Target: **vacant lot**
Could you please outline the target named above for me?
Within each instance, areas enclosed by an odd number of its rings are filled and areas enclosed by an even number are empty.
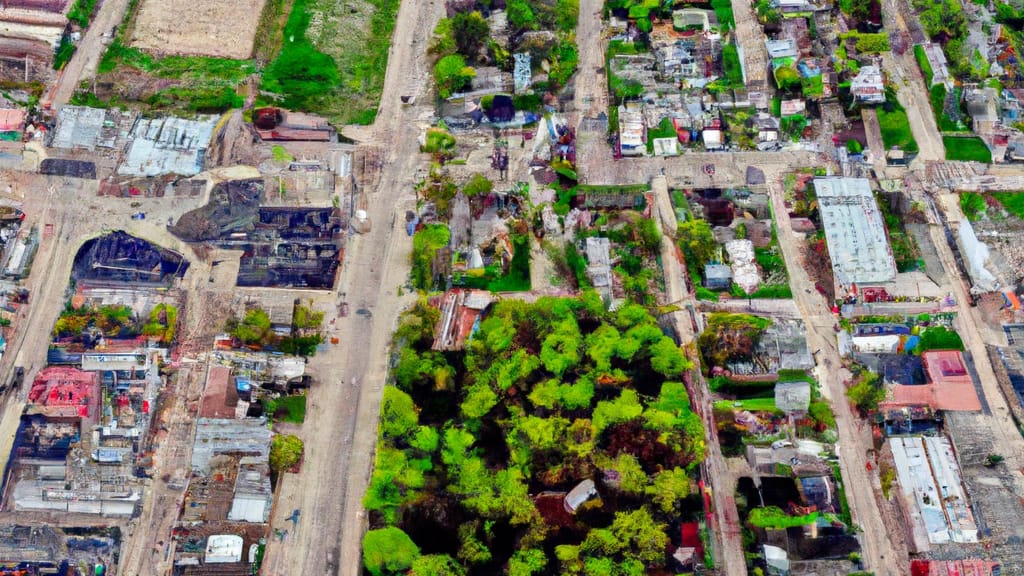
[[[196,0],[185,4],[160,0],[144,0],[138,12],[130,42],[130,46],[165,54],[177,54],[244,59],[250,58],[253,51],[253,42],[265,0]]]
[[[979,137],[956,137],[944,136],[943,141],[946,151],[946,160],[974,161],[988,163],[992,162],[991,152],[985,143]]]
[[[262,89],[282,95],[280,104],[287,108],[318,113],[337,123],[373,123],[385,75],[389,47],[400,0],[354,0],[344,3],[321,0],[294,0],[282,33],[273,39],[280,44],[280,49],[273,61],[264,72]]]

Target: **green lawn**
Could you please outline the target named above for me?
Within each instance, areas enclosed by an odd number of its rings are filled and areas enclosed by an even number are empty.
[[[916,44],[914,47],[914,54],[923,76],[926,83],[930,83],[934,74],[931,66],[928,60],[924,49],[922,45]]]
[[[979,137],[963,137],[943,136],[943,143],[946,150],[946,160],[974,161],[988,163],[992,163],[991,151]]]
[[[276,421],[300,424],[304,421],[306,410],[306,395],[297,395],[295,396],[285,396],[275,399],[265,399],[264,402],[265,413]]]
[[[1024,219],[1024,192],[999,192],[991,195],[998,200],[1003,205],[1005,209],[1019,218]]]
[[[885,148],[890,149],[895,146],[908,153],[914,153],[918,152],[918,146],[913,136],[906,113],[898,105],[891,111],[886,111],[880,107],[877,111],[877,115]]]
[[[723,29],[735,29],[735,23],[731,1],[732,0],[711,0],[711,6],[714,11],[720,27]]]
[[[733,408],[747,410],[753,412],[757,411],[772,412],[777,410],[775,404],[774,397],[768,397],[764,398],[753,398],[742,400],[723,400],[714,402],[714,408],[721,410],[728,410]]]

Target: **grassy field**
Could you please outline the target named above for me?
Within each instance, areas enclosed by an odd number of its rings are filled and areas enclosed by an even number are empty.
[[[979,137],[959,137],[943,136],[943,143],[946,150],[946,160],[973,161],[987,163],[992,163],[991,151]]]
[[[276,399],[268,399],[264,401],[265,413],[276,421],[300,424],[304,421],[306,410],[306,395],[296,395],[294,396],[283,396]]]
[[[349,3],[335,3],[322,0],[295,0],[280,38],[281,48],[264,72],[262,89],[281,95],[283,107],[322,114],[334,122],[368,124],[373,122],[382,90],[392,32],[400,0],[361,0]]]
[[[902,151],[915,154],[918,150],[918,146],[912,134],[908,119],[904,110],[897,106],[891,111],[887,111],[881,108],[878,109],[877,114],[884,144],[887,150],[897,145]]]
[[[1004,207],[1008,211],[1019,218],[1024,219],[1024,192],[999,192],[991,195],[998,200]]]
[[[217,113],[243,105],[244,99],[237,88],[257,70],[252,60],[189,56],[176,56],[158,57],[128,45],[125,39],[129,37],[135,13],[139,4],[133,1],[125,23],[103,55],[97,69],[97,92],[79,91],[72,98],[72,104],[95,106],[126,105],[138,106],[150,111],[161,111],[183,113]]]

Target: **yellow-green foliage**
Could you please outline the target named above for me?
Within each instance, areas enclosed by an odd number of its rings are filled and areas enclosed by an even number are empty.
[[[149,318],[142,331],[144,335],[149,336],[165,344],[172,342],[175,336],[176,324],[178,312],[177,308],[171,305],[160,303],[151,312]]]

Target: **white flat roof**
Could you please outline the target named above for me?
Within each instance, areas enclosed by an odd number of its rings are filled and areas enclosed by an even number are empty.
[[[923,531],[931,544],[954,542],[978,542],[977,529],[972,516],[961,480],[960,469],[949,440],[944,437],[916,437],[890,437],[891,447],[901,490],[910,505],[913,530],[919,534]]]
[[[815,179],[814,184],[830,257],[836,280],[845,288],[855,283],[879,283],[892,281],[896,275],[896,269],[881,213],[876,203],[868,179],[829,177]]]

